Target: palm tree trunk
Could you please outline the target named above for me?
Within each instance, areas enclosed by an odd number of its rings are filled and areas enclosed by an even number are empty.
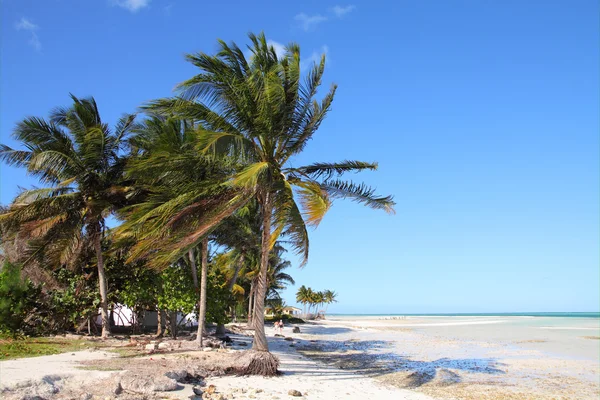
[[[239,273],[244,263],[244,255],[245,254],[241,253],[240,258],[238,262],[234,271],[234,274],[228,285],[228,289],[231,293],[232,292],[236,282]],[[219,335],[225,334],[225,325],[223,324],[218,324],[216,330],[216,334]],[[235,307],[233,307],[232,310],[232,316],[235,312]]]
[[[200,292],[200,301],[198,323],[198,327],[197,340],[201,348],[203,344],[202,336],[204,332],[204,328],[206,312],[206,302],[207,280],[208,256],[208,237],[205,237],[201,243],[201,269]]]
[[[271,235],[271,194],[267,192],[264,195],[262,203],[263,225],[261,251],[261,261],[258,281],[257,292],[255,296],[255,301],[253,321],[255,332],[252,350],[268,352],[268,345],[264,328],[264,305],[267,288],[267,276],[269,259]]]
[[[104,264],[101,246],[101,236],[99,232],[95,238],[95,248],[97,260],[97,264],[99,280],[99,288],[101,300],[100,307],[101,305],[102,327],[102,331],[101,338],[107,338],[110,334],[110,330],[108,310],[107,288],[106,277],[104,268]]]
[[[248,308],[248,318],[247,325],[250,329],[252,326],[253,304],[254,304],[253,300],[254,296],[254,280],[251,281]]]
[[[157,328],[156,337],[161,339],[164,335],[163,322],[163,312],[164,311],[159,308],[157,310]]]

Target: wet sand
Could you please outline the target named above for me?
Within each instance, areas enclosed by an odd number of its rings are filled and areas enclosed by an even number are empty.
[[[401,320],[388,317],[335,317],[303,328],[309,344],[300,350],[304,355],[341,368],[365,373],[387,384],[420,392],[439,398],[478,399],[597,399],[600,395],[600,320],[591,318],[497,317],[407,317]]]

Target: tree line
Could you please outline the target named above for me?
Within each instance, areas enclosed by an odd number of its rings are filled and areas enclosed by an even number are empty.
[[[134,307],[176,311],[198,310],[198,341],[201,346],[206,317],[221,324],[227,320],[236,303],[247,302],[250,322],[255,331],[253,346],[255,361],[249,364],[248,371],[269,374],[276,372],[276,360],[269,354],[264,329],[264,302],[293,279],[279,275],[288,265],[282,257],[286,248],[300,256],[302,265],[308,261],[309,247],[308,227],[317,227],[336,199],[349,199],[371,208],[393,213],[393,197],[381,196],[365,184],[342,179],[343,174],[377,169],[377,163],[357,161],[319,162],[297,167],[292,161],[305,148],[329,112],[336,90],[335,85],[317,98],[325,67],[325,56],[301,73],[300,47],[292,42],[280,56],[262,34],[250,34],[249,56],[234,43],[220,41],[217,54],[195,53],[185,57],[198,70],[197,74],[177,85],[174,96],[144,103],[137,113],[123,115],[112,128],[102,119],[96,100],[72,95],[70,106],[53,108],[47,118],[29,117],[18,123],[12,134],[21,148],[0,145],[0,161],[25,169],[44,186],[22,191],[0,215],[0,225],[5,257],[27,271],[36,273],[64,288],[72,286],[72,301],[91,290],[90,279],[95,278],[100,298],[88,307],[88,322],[95,306],[101,310],[102,338],[110,335],[111,304],[134,303]],[[107,217],[114,216],[119,225],[109,229]],[[16,279],[8,272],[0,287]],[[72,323],[86,315],[70,316]]]

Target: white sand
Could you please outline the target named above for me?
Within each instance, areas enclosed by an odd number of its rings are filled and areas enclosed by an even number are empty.
[[[4,387],[11,386],[29,381],[40,380],[47,376],[59,376],[63,377],[72,376],[79,376],[83,379],[90,380],[108,376],[112,372],[102,371],[93,371],[78,369],[78,362],[102,359],[116,356],[116,354],[102,351],[93,351],[88,350],[71,353],[67,353],[29,358],[23,358],[14,360],[0,361],[0,389]]]
[[[272,399],[276,397],[284,399],[289,399],[288,391],[292,389],[297,390],[310,399],[376,399],[419,400],[433,399],[433,398],[417,392],[384,386],[373,379],[357,374],[326,366],[306,358],[297,353],[294,348],[289,346],[290,342],[272,337],[274,333],[273,328],[267,328],[270,350],[274,354],[280,358],[283,376],[268,378],[255,376],[243,377],[228,376],[207,379],[207,384],[214,384],[218,391],[230,392],[236,389],[258,389],[262,391],[253,395],[258,399]],[[291,328],[287,327],[284,333],[289,337],[307,336],[302,334],[298,335],[290,333]]]

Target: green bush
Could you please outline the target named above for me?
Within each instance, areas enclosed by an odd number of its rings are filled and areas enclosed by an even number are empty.
[[[36,309],[37,301],[41,292],[41,288],[35,285],[27,279],[22,279],[21,274],[21,269],[19,265],[5,262],[0,271],[0,333],[11,335],[26,334],[30,333],[26,321],[27,317]]]

